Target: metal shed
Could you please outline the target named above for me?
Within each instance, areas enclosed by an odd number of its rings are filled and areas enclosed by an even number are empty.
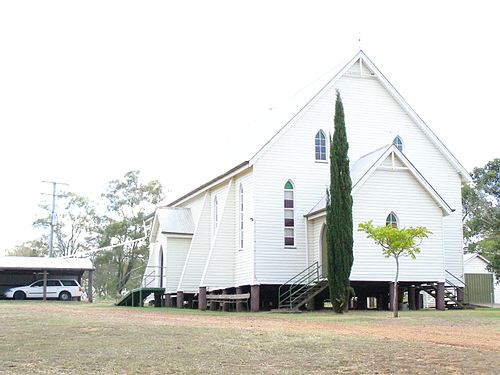
[[[31,257],[4,256],[0,258],[0,295],[2,295],[4,290],[13,287],[28,285],[38,280],[46,280],[49,278],[72,278],[77,280],[81,284],[82,277],[85,272],[88,272],[88,281],[89,279],[87,294],[89,303],[93,303],[93,274],[94,268],[90,259],[86,258],[63,258]],[[46,299],[46,293],[44,293],[44,299]]]

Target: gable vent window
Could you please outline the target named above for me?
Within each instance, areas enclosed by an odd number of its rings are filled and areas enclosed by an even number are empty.
[[[321,130],[316,134],[315,139],[315,160],[318,161],[326,161],[326,138],[325,133]]]
[[[295,236],[294,227],[295,229],[294,220],[294,187],[291,181],[287,181],[284,187],[284,245],[287,247],[291,247],[295,246]]]
[[[399,151],[403,152],[403,142],[400,136],[396,136],[393,141],[393,143]]]
[[[395,213],[393,212],[392,212],[387,216],[386,220],[386,224],[387,226],[391,226],[395,228],[398,228],[398,219]]]
[[[240,183],[239,192],[239,245],[241,249],[243,248],[244,244],[244,203],[243,196],[244,198],[243,191],[243,187]]]

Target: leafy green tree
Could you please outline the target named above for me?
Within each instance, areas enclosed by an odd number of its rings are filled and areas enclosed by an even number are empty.
[[[386,258],[393,257],[396,263],[396,273],[393,286],[393,300],[391,303],[393,307],[394,317],[398,317],[398,296],[399,258],[403,256],[408,256],[416,260],[416,254],[420,253],[419,245],[423,238],[427,238],[431,233],[426,227],[412,227],[399,229],[390,225],[375,227],[372,221],[358,224],[358,231],[362,231],[366,233],[368,238],[374,239],[375,243],[382,247],[383,254]]]
[[[147,261],[148,250],[146,241],[141,245],[135,244],[128,246],[122,244],[145,237],[145,230],[144,221],[147,213],[152,212],[157,204],[163,199],[162,192],[162,187],[159,181],[155,180],[145,183],[140,182],[140,171],[129,171],[122,180],[114,180],[110,182],[106,191],[101,195],[106,204],[106,214],[100,218],[101,225],[99,229],[99,247],[118,245],[110,250],[97,254],[94,260],[96,267],[96,287],[101,289],[104,294],[120,294],[129,281],[139,283],[139,279],[133,280],[132,276],[141,275]],[[96,265],[107,266],[102,268],[102,275]],[[114,280],[109,280],[112,273]]]
[[[47,243],[39,239],[40,240],[34,240],[28,241],[9,250],[7,250],[7,255],[12,256],[38,257],[44,256],[48,254],[48,247]]]
[[[464,232],[464,238],[465,244],[469,252],[477,252],[490,261],[489,270],[495,273],[497,281],[500,281],[500,157],[488,162],[483,168],[475,168],[471,174],[473,185],[463,185],[462,190],[462,197]]]
[[[330,140],[330,189],[327,193],[326,239],[327,245],[328,271],[328,278],[330,297],[335,312],[342,313],[347,309],[351,290],[349,279],[353,262],[353,234],[352,201],[351,191],[352,187],[349,168],[348,145],[345,125],[343,104],[339,92],[337,91],[334,122],[334,133]]]
[[[67,256],[93,248],[96,244],[95,238],[95,234],[98,223],[98,219],[94,204],[87,198],[71,192],[61,192],[57,204],[58,205],[56,224],[54,228],[54,245],[53,252],[55,256]],[[50,224],[51,207],[46,204],[39,205],[44,215],[33,223],[33,227],[40,229],[42,233],[39,241],[48,243]]]

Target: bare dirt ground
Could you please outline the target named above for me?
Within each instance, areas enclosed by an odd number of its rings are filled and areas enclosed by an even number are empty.
[[[394,320],[389,312],[350,312],[342,316],[327,312],[295,314],[203,312],[192,310],[141,308],[129,308],[79,303],[8,302],[0,301],[0,373],[14,374],[25,373],[146,373],[260,373],[264,374],[343,373],[413,373],[500,374],[500,310],[450,311],[443,312],[427,311],[403,312],[400,318]],[[51,343],[52,348],[45,348],[46,343]]]

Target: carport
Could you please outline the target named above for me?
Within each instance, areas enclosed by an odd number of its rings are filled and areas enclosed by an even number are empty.
[[[0,258],[0,296],[3,295],[3,290],[14,287],[28,285],[39,280],[44,280],[43,300],[47,299],[46,298],[47,279],[75,279],[81,284],[82,277],[85,272],[88,272],[88,287],[87,294],[89,303],[93,303],[93,273],[94,269],[91,260],[87,258],[64,258],[30,257],[4,256]]]

